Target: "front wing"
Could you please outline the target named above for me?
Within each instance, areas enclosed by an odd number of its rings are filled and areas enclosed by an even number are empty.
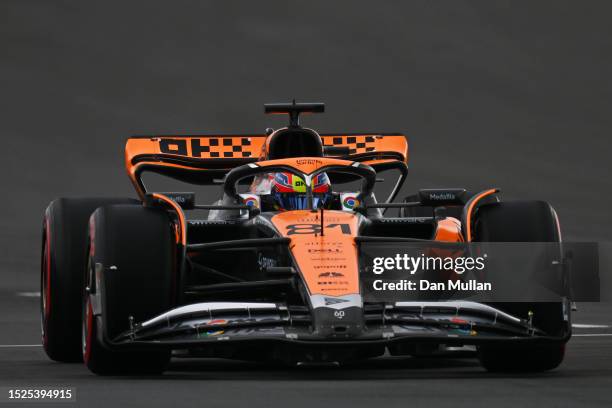
[[[490,343],[511,343],[519,345],[537,342],[566,342],[571,334],[571,325],[568,320],[566,332],[558,337],[548,335],[527,321],[510,315],[485,304],[465,301],[446,302],[397,302],[393,304],[367,304],[362,308],[334,309],[329,307],[329,313],[334,314],[336,322],[313,330],[309,311],[305,308],[288,308],[282,304],[217,302],[199,303],[176,308],[146,321],[135,324],[127,331],[111,341],[109,345],[116,347],[138,346],[176,348],[204,347],[213,343],[237,344],[247,342],[292,344],[297,346],[330,347],[344,345],[362,346],[425,343],[429,342],[447,345],[476,345]],[[343,322],[343,318],[351,316],[351,324]],[[354,316],[362,315],[356,321]]]

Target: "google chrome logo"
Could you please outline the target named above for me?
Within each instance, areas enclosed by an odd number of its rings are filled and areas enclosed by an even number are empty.
[[[248,197],[244,199],[244,204],[250,207],[258,208],[258,203],[256,199],[253,197]]]
[[[357,198],[353,196],[347,196],[343,198],[343,202],[342,203],[343,207],[347,208],[352,209],[358,206],[359,204],[359,200],[357,200]]]

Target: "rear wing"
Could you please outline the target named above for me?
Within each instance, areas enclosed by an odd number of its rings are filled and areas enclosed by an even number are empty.
[[[190,135],[134,136],[127,139],[125,151],[126,168],[130,177],[140,196],[144,197],[146,189],[141,179],[142,173],[146,171],[162,174],[183,181],[196,184],[214,184],[224,177],[226,173],[235,167],[260,160],[268,136],[263,134],[251,135]],[[408,154],[408,141],[404,135],[396,133],[365,133],[345,134],[321,134],[325,156],[362,162],[371,166],[377,170],[398,167],[404,174],[407,170]]]

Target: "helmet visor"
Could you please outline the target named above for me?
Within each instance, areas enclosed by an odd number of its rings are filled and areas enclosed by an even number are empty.
[[[275,193],[274,195],[277,205],[284,210],[300,210],[309,209],[308,204],[308,199],[307,194],[293,193]],[[327,193],[320,194],[316,192],[313,196],[313,209],[324,207],[330,198],[331,194]]]

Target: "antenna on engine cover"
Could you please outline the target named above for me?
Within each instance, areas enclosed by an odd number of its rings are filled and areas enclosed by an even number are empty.
[[[267,114],[288,114],[290,120],[289,127],[300,127],[299,120],[299,115],[302,113],[323,113],[325,110],[325,104],[320,102],[312,103],[296,103],[295,99],[293,99],[292,103],[272,103],[264,104],[264,112]]]

